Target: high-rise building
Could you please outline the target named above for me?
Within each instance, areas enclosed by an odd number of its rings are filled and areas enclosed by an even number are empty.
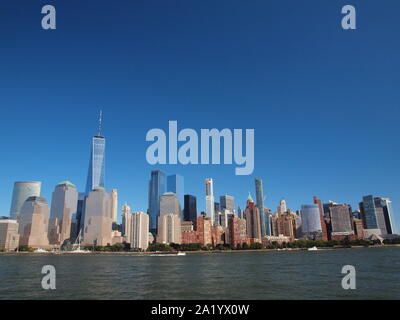
[[[112,227],[113,223],[112,221],[113,199],[112,194],[107,192],[103,187],[96,187],[89,194],[86,200],[85,209],[85,217],[83,237],[83,243],[87,245],[96,245],[105,246],[112,243]]]
[[[246,209],[244,214],[246,221],[247,238],[249,238],[251,243],[252,242],[261,242],[262,241],[261,230],[260,211],[258,207],[256,207],[254,202],[250,194],[249,195],[247,201]]]
[[[33,196],[28,198],[24,203],[21,209],[19,219],[19,230],[18,232],[20,236],[19,245],[22,246],[26,246],[38,248],[44,248],[49,247],[48,231],[49,215],[49,207],[47,202],[45,198]]]
[[[122,216],[121,220],[122,224],[122,236],[126,237],[127,239],[130,237],[131,231],[131,223],[132,217],[131,210],[130,206],[125,203],[122,207]]]
[[[322,201],[316,196],[313,197],[314,204],[317,204],[319,208],[320,216],[320,220],[322,231],[322,240],[327,241],[328,239],[328,235],[326,223],[324,217],[324,211]]]
[[[235,211],[235,204],[234,197],[229,195],[222,195],[224,196],[220,196],[220,209],[221,211],[225,209],[229,211],[230,213],[234,213]]]
[[[71,235],[72,216],[77,214],[78,193],[75,185],[68,181],[58,183],[52,195],[51,207],[48,232],[50,244],[58,245],[62,245],[66,239],[70,239]]]
[[[111,191],[112,199],[112,219],[113,223],[117,223],[117,219],[118,203],[118,194],[116,189],[112,189]]]
[[[220,220],[220,224],[218,224],[224,228],[227,228],[228,226],[228,220],[229,216],[233,215],[233,213],[227,209],[222,209],[219,216]]]
[[[376,207],[381,207],[383,211],[383,214],[385,225],[386,234],[399,234],[396,223],[392,206],[392,202],[389,198],[385,198],[378,197],[374,198]]]
[[[220,224],[220,220],[221,208],[219,203],[218,202],[214,202],[214,225],[212,226],[219,226]]]
[[[86,193],[84,192],[79,192],[78,195],[77,209],[76,218],[76,228],[75,235],[73,235],[73,239],[74,238],[78,237],[79,233],[83,234],[83,230],[85,218],[84,216],[85,210]]]
[[[208,244],[212,244],[212,226],[211,219],[204,214],[201,214],[197,219],[197,233],[198,243],[200,243],[204,246],[207,246]]]
[[[184,221],[192,221],[193,223],[194,229],[197,229],[197,201],[195,196],[188,194],[184,196]]]
[[[330,209],[331,233],[333,238],[336,236],[340,236],[353,235],[354,233],[352,215],[352,211],[350,206],[345,204],[334,204]]]
[[[362,203],[360,203],[360,209],[365,229],[379,229],[378,224],[376,210],[375,203],[374,199],[372,195],[367,195],[369,196],[364,196],[363,199]]]
[[[286,237],[292,241],[296,238],[296,223],[295,219],[296,215],[295,213],[288,210],[288,212],[284,214],[275,213],[271,218],[272,230],[274,231],[272,232],[274,236],[277,236],[282,235]]]
[[[179,244],[181,243],[181,220],[179,215],[174,214],[170,213],[165,215],[160,215],[158,219],[157,238],[157,243],[161,243],[168,244],[172,243]]]
[[[131,233],[128,237],[131,248],[146,250],[148,247],[149,241],[148,237],[149,223],[149,215],[143,212],[137,212],[132,214],[131,221]]]
[[[238,209],[237,213],[240,220],[241,219],[243,218],[243,213],[241,208],[240,207],[239,205],[237,211]]]
[[[7,219],[1,219],[0,217],[0,249],[5,249],[6,251],[10,251],[15,249],[18,248],[19,244],[18,223],[17,220]]]
[[[214,226],[215,213],[214,212],[214,204],[213,185],[213,179],[209,178],[208,177],[205,181],[206,191],[206,214],[209,219],[210,217],[211,223],[211,225]]]
[[[181,219],[182,221],[183,216],[180,209],[179,199],[178,198],[174,193],[170,192],[166,192],[161,196],[160,201],[160,216],[166,215],[169,214],[173,214],[178,215]]]
[[[86,190],[86,194],[88,194],[95,188],[99,186],[101,187],[105,187],[105,147],[106,139],[101,135],[102,113],[101,111],[100,114],[99,123],[97,135],[92,138],[91,150],[90,155],[88,174],[87,179]]]
[[[148,212],[150,220],[150,230],[155,236],[157,231],[157,220],[160,214],[160,199],[162,195],[166,192],[166,180],[164,172],[157,170],[153,170],[151,173],[151,178],[149,182],[148,205]]]
[[[281,201],[280,199],[280,204],[277,208],[277,212],[281,215],[285,213],[286,213],[287,209],[286,202],[286,200],[282,199]]]
[[[12,198],[10,213],[10,218],[17,220],[19,216],[21,208],[26,200],[30,197],[35,197],[33,196],[39,197],[41,189],[41,182],[35,181],[19,181],[15,182],[13,191]]]
[[[180,208],[182,209],[184,205],[184,177],[178,174],[173,174],[175,175],[171,175],[167,176],[167,192],[171,192],[175,194],[177,197],[179,201]],[[183,218],[182,216],[181,219]]]
[[[226,241],[231,247],[231,248],[235,248],[240,242],[240,235],[239,222],[239,218],[235,215],[233,214],[229,216],[228,221],[228,225]]]
[[[302,205],[301,208],[302,231],[303,236],[309,239],[321,239],[323,235],[322,232],[321,222],[320,215],[320,209],[318,204],[312,204],[310,205]]]
[[[256,204],[260,211],[261,231],[262,238],[263,237],[267,235],[271,235],[270,224],[270,215],[265,212],[264,207],[264,202],[263,183],[262,179],[256,178],[255,177],[256,197]]]

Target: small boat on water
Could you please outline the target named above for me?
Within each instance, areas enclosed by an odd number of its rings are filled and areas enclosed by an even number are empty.
[[[170,253],[166,252],[156,252],[148,255],[151,256],[186,256],[186,253],[184,252],[175,252],[177,253],[173,252]]]
[[[310,248],[308,248],[308,251],[316,251],[319,249],[315,246],[314,246]]]
[[[81,245],[81,237],[82,229],[81,229],[76,240],[74,244],[73,243],[72,251],[67,252],[69,253],[78,254],[87,253],[91,253],[91,251],[82,249],[81,248],[80,243]]]
[[[39,248],[33,251],[35,253],[47,253],[47,251],[41,248]]]

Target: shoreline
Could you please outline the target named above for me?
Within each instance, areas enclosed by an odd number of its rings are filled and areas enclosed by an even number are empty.
[[[58,251],[54,252],[34,252],[23,251],[19,252],[0,252],[0,256],[3,255],[70,255],[140,255],[144,256],[149,255],[166,254],[166,255],[177,252],[166,251],[162,251],[154,252],[156,251],[142,252],[123,252],[125,251],[117,252],[95,252],[79,253]],[[227,253],[260,252],[278,252],[285,251],[283,252],[296,251],[309,251],[308,248],[285,248],[281,249],[251,249],[241,250],[243,249],[235,250],[213,250],[205,251],[207,250],[189,251],[178,251],[183,252],[187,255],[194,254],[221,254]],[[400,247],[400,244],[388,244],[386,245],[364,246],[357,246],[345,247],[341,246],[333,247],[318,247],[318,251],[323,251],[341,249],[358,249],[362,248],[366,249],[371,248],[398,247]]]

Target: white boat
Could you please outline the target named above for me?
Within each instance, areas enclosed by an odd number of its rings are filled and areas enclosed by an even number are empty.
[[[149,254],[149,256],[186,256],[186,253],[185,252],[169,253],[159,253],[157,252],[153,254]]]
[[[47,251],[41,248],[39,248],[33,251],[35,253],[47,253]]]
[[[81,249],[80,243],[81,241],[81,235],[82,229],[81,229],[75,242],[72,248],[72,251],[68,252],[71,253],[78,254],[85,253],[89,253],[92,251],[86,250]]]
[[[177,255],[180,256],[184,256],[187,254],[184,252],[178,252]]]
[[[315,251],[319,249],[315,246],[312,247],[307,249],[309,250],[307,251]]]

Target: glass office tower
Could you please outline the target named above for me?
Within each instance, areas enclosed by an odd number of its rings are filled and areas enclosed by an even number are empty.
[[[269,214],[266,213],[264,209],[264,200],[263,187],[263,183],[261,179],[257,178],[255,179],[256,195],[256,204],[260,211],[261,229],[261,233],[262,237],[266,236],[267,235],[271,235],[270,227]]]
[[[181,210],[184,206],[184,180],[183,176],[176,174],[167,177],[167,192],[172,192],[177,196]]]
[[[105,138],[99,135],[93,137],[92,140],[91,152],[88,172],[86,188],[86,192],[87,194],[97,187],[105,187]]]
[[[157,226],[157,219],[160,213],[160,199],[162,195],[166,192],[166,180],[165,173],[159,170],[153,170],[151,173],[151,178],[149,182],[148,203],[148,212],[150,219],[150,231],[156,236]]]

